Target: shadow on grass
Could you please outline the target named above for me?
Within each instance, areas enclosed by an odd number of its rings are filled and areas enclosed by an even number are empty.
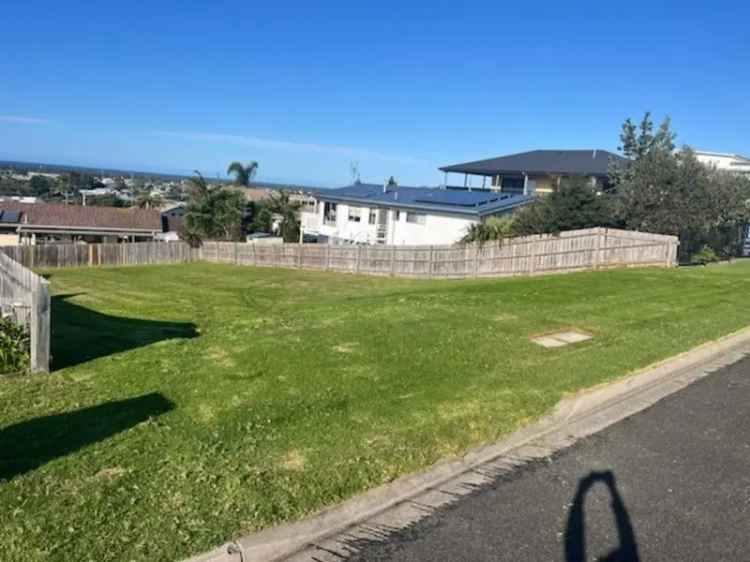
[[[102,357],[174,338],[192,338],[198,335],[194,324],[187,322],[173,322],[127,318],[107,315],[73,303],[69,299],[75,295],[58,295],[51,298],[52,328],[51,348],[53,369],[62,369]]]
[[[159,393],[152,393],[120,401],[114,401],[70,412],[40,417],[29,420],[0,429],[0,481],[9,480],[17,476],[38,468],[48,462],[72,453],[88,445],[101,441],[151,418],[166,413],[174,408],[174,404]]]

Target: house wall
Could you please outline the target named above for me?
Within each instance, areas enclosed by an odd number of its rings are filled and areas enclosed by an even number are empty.
[[[699,162],[709,166],[714,166],[720,170],[725,170],[741,173],[750,174],[750,162],[747,162],[742,159],[729,154],[721,154],[701,153],[699,152],[695,154]]]
[[[460,240],[466,232],[470,224],[478,222],[478,219],[446,215],[424,214],[424,224],[407,222],[407,210],[387,209],[386,239],[384,243],[396,245],[433,245],[452,244]],[[369,224],[370,207],[360,207],[361,218],[359,222],[349,221],[350,205],[342,203],[337,204],[336,225],[324,224],[324,202],[319,202],[314,212],[302,212],[302,228],[308,232],[315,232],[328,237],[339,238],[362,243],[376,244],[378,224]],[[372,207],[377,212],[382,208]]]
[[[17,233],[0,233],[0,246],[14,246],[19,245],[19,237]]]

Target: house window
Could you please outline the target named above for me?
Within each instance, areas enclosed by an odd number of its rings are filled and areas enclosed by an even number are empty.
[[[415,224],[424,225],[426,220],[426,215],[423,213],[407,212],[406,217],[406,222]]]
[[[348,219],[349,222],[361,222],[362,209],[358,207],[354,207],[350,206],[349,208]]]
[[[369,217],[368,221],[370,225],[372,225],[376,224],[377,220],[377,210],[375,209],[370,209],[369,212]]]
[[[330,202],[324,202],[324,220],[325,224],[334,225],[336,224],[336,216],[337,204]]]
[[[512,194],[523,194],[524,188],[524,177],[503,177],[501,191]]]
[[[400,221],[400,210],[396,210],[395,213],[395,221],[398,222]]]

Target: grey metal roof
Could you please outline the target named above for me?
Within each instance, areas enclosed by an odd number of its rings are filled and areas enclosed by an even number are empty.
[[[352,203],[367,206],[399,208],[425,212],[479,216],[500,213],[528,203],[534,200],[532,196],[483,191],[448,190],[439,188],[423,188],[400,186],[384,190],[382,185],[360,183],[336,189],[320,189],[314,196],[325,201]]]
[[[627,161],[623,157],[605,150],[592,149],[594,150],[537,150],[460,164],[441,167],[440,171],[492,176],[499,174],[552,174],[590,176],[604,177],[608,175],[610,161]]]

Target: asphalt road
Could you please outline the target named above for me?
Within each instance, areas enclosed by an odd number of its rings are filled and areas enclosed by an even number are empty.
[[[750,357],[714,373],[648,409],[572,446],[547,462],[534,463],[421,521],[410,529],[393,534],[386,542],[359,546],[363,549],[347,560],[363,562],[492,561],[689,561],[750,560]]]

